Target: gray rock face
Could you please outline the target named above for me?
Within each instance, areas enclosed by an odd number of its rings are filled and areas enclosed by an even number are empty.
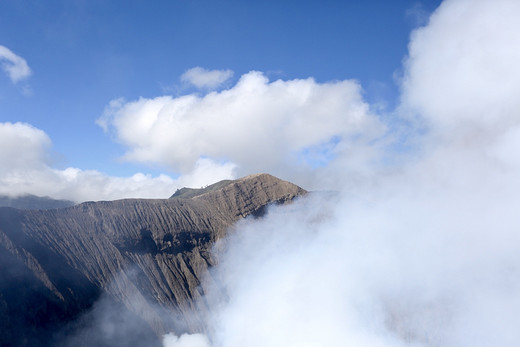
[[[66,208],[50,210],[20,210],[9,208],[0,208],[0,345],[72,345],[87,339],[95,339],[100,334],[90,325],[87,312],[99,312],[105,310],[95,305],[100,302],[109,302],[110,312],[119,312],[141,328],[133,331],[148,344],[158,343],[157,337],[169,331],[192,332],[201,329],[200,322],[205,309],[199,300],[206,290],[201,284],[202,278],[215,263],[210,249],[215,241],[225,236],[230,226],[241,218],[252,215],[260,216],[268,204],[287,202],[307,192],[301,188],[266,174],[259,174],[232,181],[224,181],[205,188],[180,190],[169,199],[159,200],[130,199],[105,202],[88,202]],[[111,339],[97,340],[96,345],[111,345]],[[111,337],[117,345],[121,343],[117,334]]]

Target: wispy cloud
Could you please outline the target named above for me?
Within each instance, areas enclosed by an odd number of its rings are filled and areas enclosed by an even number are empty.
[[[15,54],[11,50],[4,46],[0,45],[0,62],[2,68],[9,77],[14,84],[26,78],[31,75],[31,70],[28,65],[25,59]]]
[[[229,70],[208,70],[201,67],[195,67],[188,70],[182,74],[181,78],[181,82],[187,83],[192,85],[200,89],[214,89],[220,86],[225,82],[230,79],[233,75],[233,71]]]

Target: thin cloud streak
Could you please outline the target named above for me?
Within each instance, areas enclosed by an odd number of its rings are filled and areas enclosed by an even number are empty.
[[[1,66],[4,71],[9,77],[14,84],[30,76],[32,72],[27,63],[25,59],[15,54],[11,50],[4,46],[0,45],[0,60]]]
[[[200,89],[206,89],[211,90],[215,89],[220,86],[227,81],[233,76],[233,71],[229,70],[208,70],[201,67],[195,67],[188,70],[181,75],[180,81],[194,86]]]

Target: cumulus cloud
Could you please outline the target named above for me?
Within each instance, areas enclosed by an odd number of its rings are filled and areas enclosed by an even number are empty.
[[[31,70],[28,65],[25,59],[15,54],[11,50],[4,46],[0,45],[0,60],[2,68],[9,77],[13,83],[15,83],[26,78],[31,75]]]
[[[181,81],[192,85],[200,89],[214,89],[220,86],[225,82],[229,80],[233,75],[233,71],[229,70],[208,70],[201,67],[195,67],[188,70],[181,75]]]
[[[0,168],[0,195],[17,196],[27,194],[79,201],[94,200],[109,200],[132,197],[155,198],[167,198],[177,189],[184,186],[198,187],[223,179],[229,179],[233,177],[234,166],[229,163],[219,163],[207,158],[201,158],[196,162],[192,171],[175,179],[163,174],[155,177],[141,173],[137,173],[129,177],[113,177],[95,170],[84,170],[76,168],[67,168],[63,170],[53,168],[49,160],[49,155],[51,140],[43,131],[25,123],[0,123],[0,160],[3,164]]]
[[[191,171],[195,163],[202,157],[231,162],[236,165],[238,176],[259,172],[268,172],[289,179],[296,179],[309,174],[318,166],[323,166],[338,155],[337,150],[346,148],[353,152],[384,132],[384,126],[369,110],[369,106],[363,101],[361,88],[357,82],[349,80],[324,83],[318,83],[312,79],[279,80],[271,82],[260,72],[252,71],[242,76],[235,86],[219,92],[212,92],[203,96],[189,95],[178,97],[163,96],[151,99],[144,98],[129,102],[118,100],[111,102],[98,123],[113,133],[116,140],[128,147],[124,159],[146,163],[165,163],[174,171],[183,173]]]
[[[518,123],[517,111],[520,106],[520,100],[516,97],[520,92],[520,70],[517,65],[520,60],[520,24],[517,18],[520,8],[520,2],[504,0],[492,1],[477,0],[444,1],[437,11],[431,16],[429,25],[413,32],[409,46],[409,54],[405,64],[406,72],[404,79],[402,97],[404,106],[411,112],[419,115],[425,119],[428,124],[435,127],[434,131],[457,134],[480,129],[502,131]]]
[[[479,184],[479,180],[498,180],[494,167],[502,169],[504,174],[513,172],[519,168],[516,153],[519,145],[520,119],[518,112],[520,102],[516,96],[520,93],[520,70],[517,63],[520,56],[520,39],[514,33],[520,29],[517,18],[520,13],[520,3],[506,0],[494,1],[444,1],[430,19],[429,25],[414,32],[411,37],[402,94],[403,110],[415,116],[419,123],[423,123],[429,130],[422,141],[428,141],[430,147],[435,146],[436,150],[427,160],[429,167],[424,172],[435,170],[440,165],[457,169],[443,173],[452,178],[458,177],[457,184],[469,187]],[[478,171],[481,175],[476,175],[473,171]],[[466,165],[460,166],[461,160]],[[482,175],[489,173],[487,178]]]
[[[361,185],[340,185],[338,195],[314,194],[292,205],[273,209],[262,220],[247,220],[237,226],[219,255],[220,263],[212,279],[221,279],[212,295],[205,299],[212,304],[214,315],[208,319],[207,330],[214,346],[449,346],[517,346],[520,342],[520,334],[515,326],[520,318],[520,256],[518,252],[520,219],[517,210],[520,203],[520,129],[518,107],[518,73],[516,36],[520,7],[517,1],[483,1],[447,0],[435,11],[426,27],[417,30],[411,36],[409,57],[406,61],[400,113],[412,120],[409,131],[420,146],[400,167],[372,172]],[[395,152],[386,151],[387,159],[393,161]]]
[[[51,142],[50,138],[43,131],[32,126],[26,123],[13,123],[7,122],[5,123],[0,123],[0,161],[2,164],[0,167],[0,173],[4,174],[10,171],[27,168],[37,170],[44,166],[48,160],[47,155]]]

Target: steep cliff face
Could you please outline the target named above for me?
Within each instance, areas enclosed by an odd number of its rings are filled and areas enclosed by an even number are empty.
[[[0,342],[22,345],[43,345],[55,342],[57,330],[63,334],[64,325],[70,330],[76,329],[73,323],[102,298],[133,316],[137,322],[142,320],[154,333],[143,331],[145,335],[160,335],[170,330],[179,332],[200,330],[200,317],[205,309],[198,300],[205,292],[200,280],[215,263],[211,250],[213,243],[224,236],[231,225],[240,219],[250,215],[260,216],[268,204],[284,203],[306,193],[299,187],[266,174],[259,174],[232,181],[226,181],[203,189],[179,191],[169,199],[159,200],[130,199],[106,202],[89,202],[66,208],[50,210],[20,210],[0,207],[0,263],[3,268],[0,274]]]

